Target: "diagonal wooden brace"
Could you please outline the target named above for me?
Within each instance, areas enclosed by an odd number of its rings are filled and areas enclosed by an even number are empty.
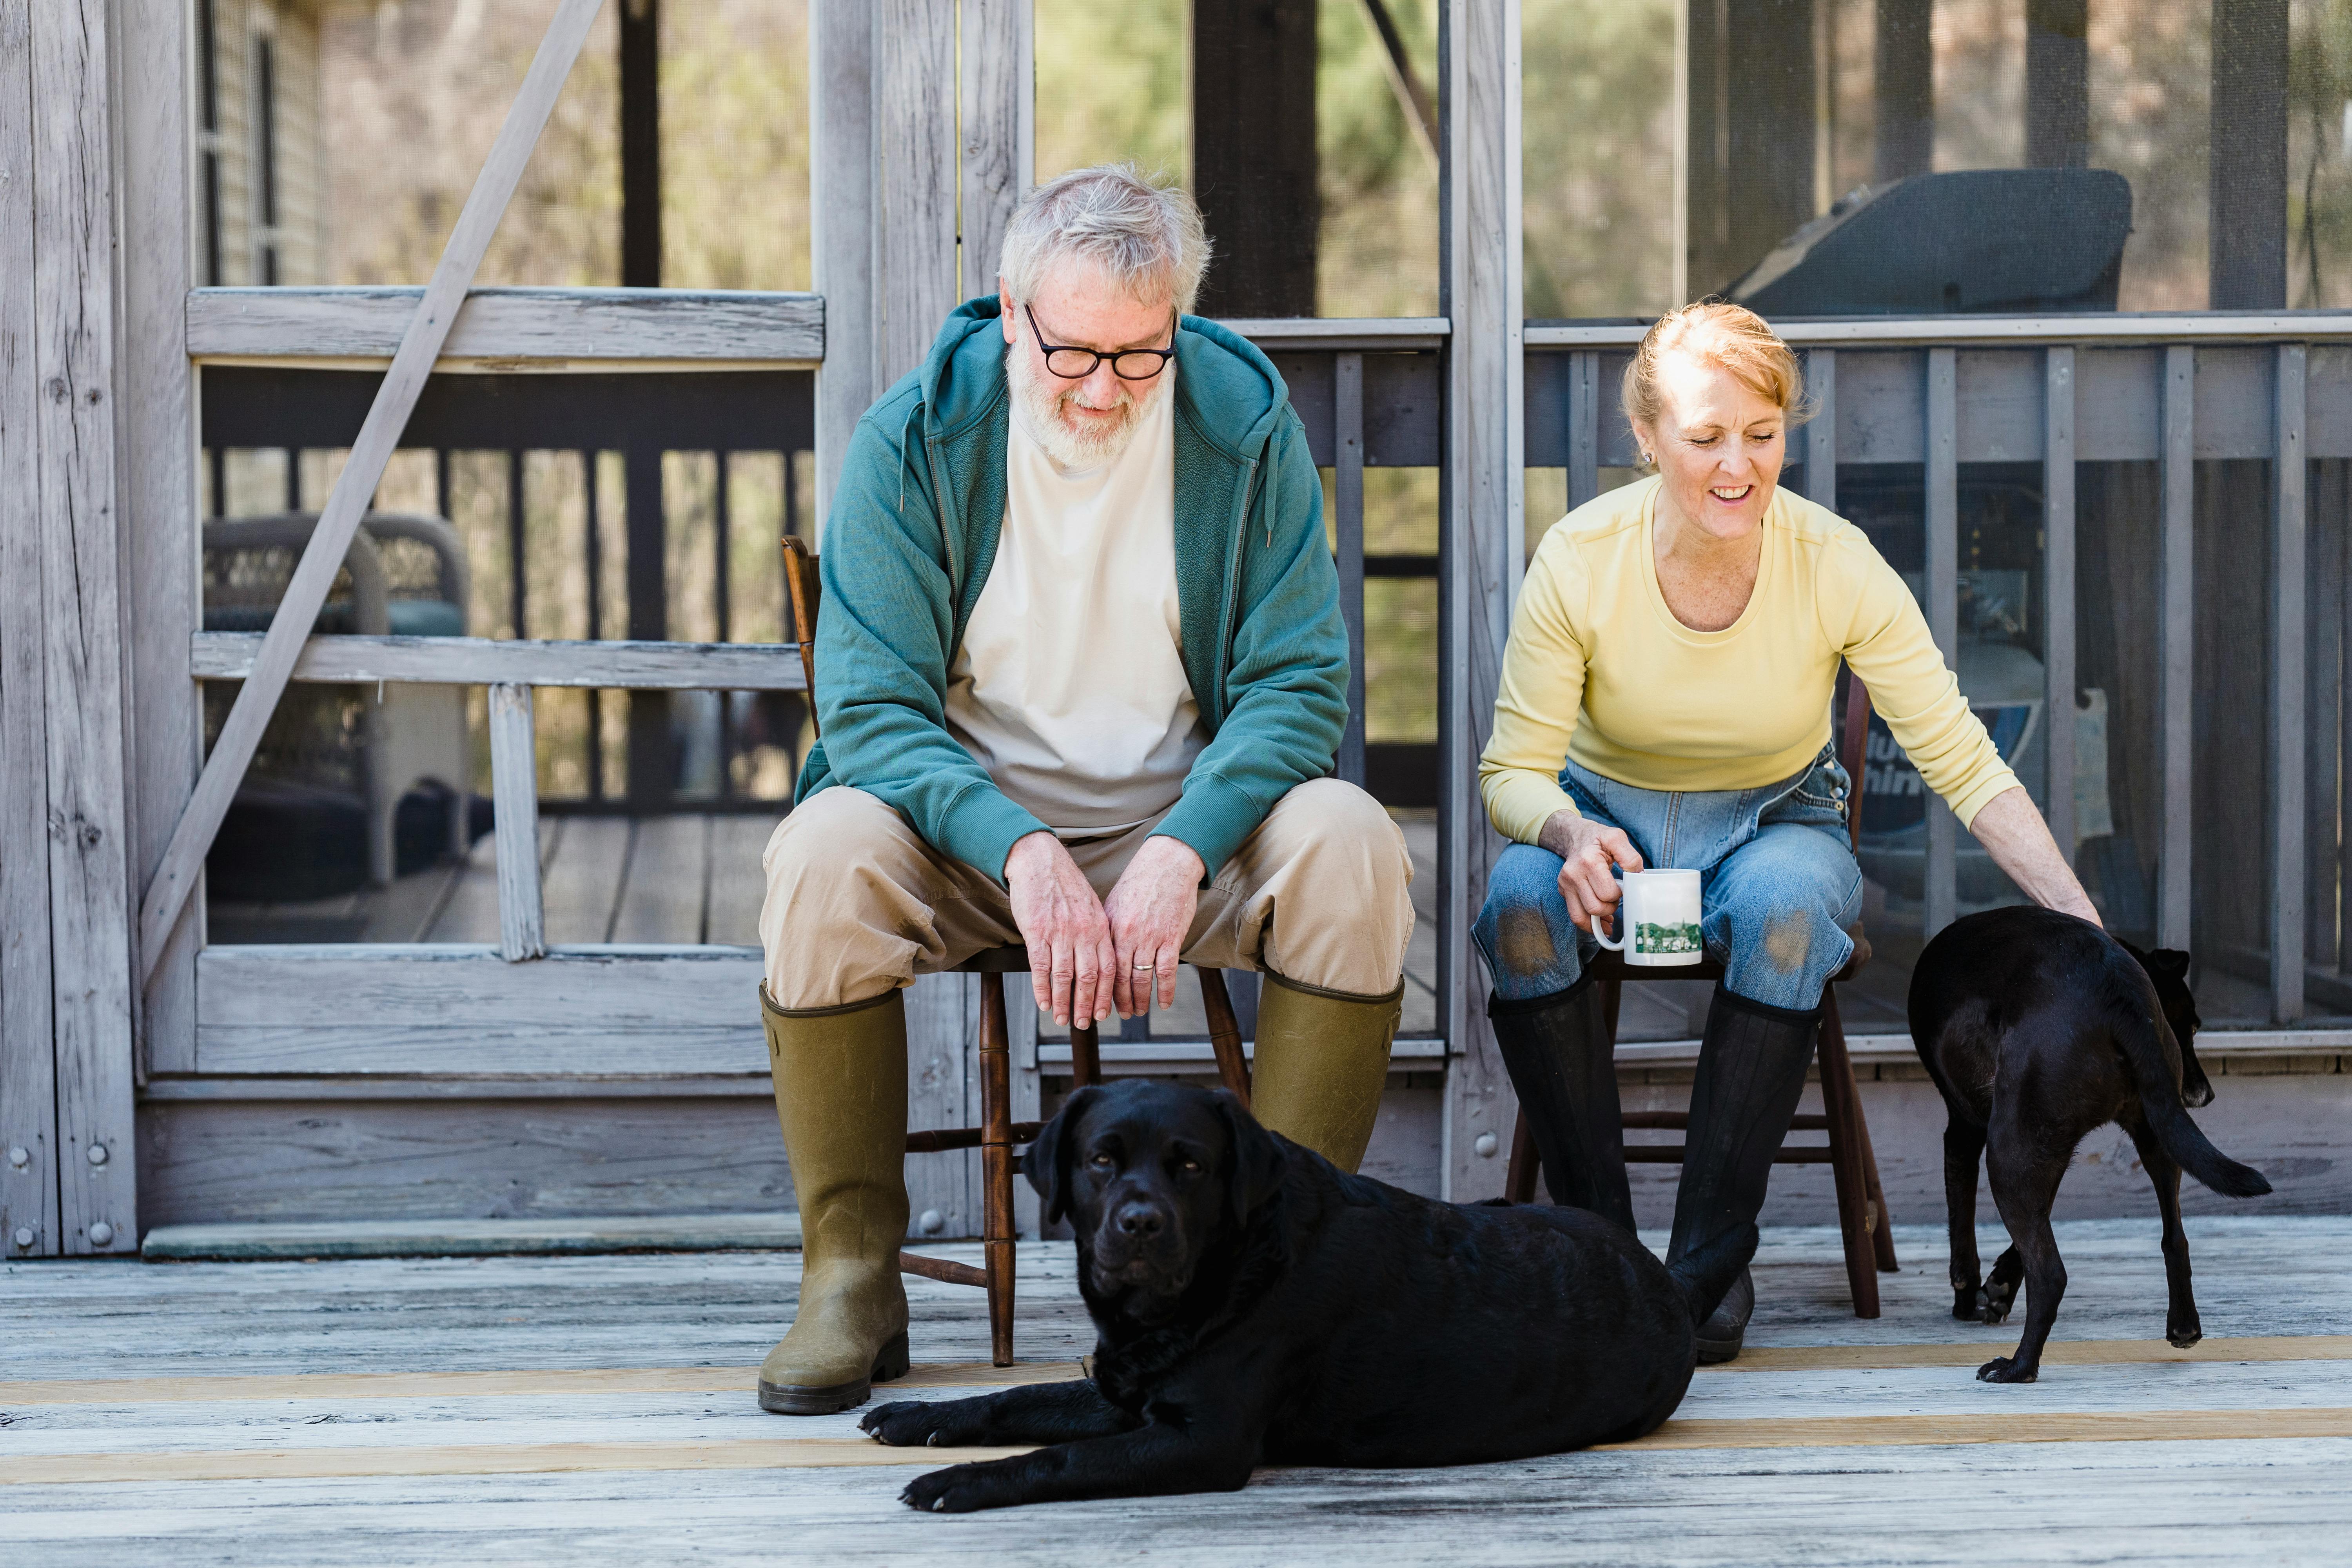
[[[140,970],[142,984],[152,974],[196,883],[206,855],[332,584],[333,579],[467,294],[468,289],[604,0],[562,0],[457,224],[277,610],[263,643],[143,898],[140,918]]]

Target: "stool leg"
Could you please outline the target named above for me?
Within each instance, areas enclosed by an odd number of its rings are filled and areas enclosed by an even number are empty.
[[[1213,1048],[1223,1085],[1247,1109],[1250,1103],[1250,1074],[1243,1048],[1240,1026],[1221,971],[1211,967],[1196,967]]]
[[[1511,1204],[1523,1205],[1534,1202],[1538,1162],[1527,1116],[1522,1109],[1517,1118],[1509,1156],[1505,1195]]]
[[[1845,1260],[1856,1317],[1874,1320],[1880,1315],[1876,1259],[1868,1229],[1866,1187],[1860,1145],[1858,1096],[1833,988],[1825,988],[1818,1049],[1818,1060]]]
[[[984,1265],[993,1363],[999,1366],[1012,1365],[1015,1271],[1010,1107],[1009,1036],[1002,976],[992,973],[982,976],[979,1058],[982,1097],[982,1144],[984,1198],[983,1232]]]
[[[1857,1091],[1854,1119],[1867,1199],[1873,1213],[1872,1237],[1877,1269],[1885,1273],[1900,1271],[1891,1233],[1891,1218],[1885,1201],[1866,1117],[1862,1110]]]
[[[1074,1020],[1071,1028],[1072,1068],[1073,1089],[1097,1084],[1101,1079],[1097,1026],[1090,1023],[1081,1024]]]

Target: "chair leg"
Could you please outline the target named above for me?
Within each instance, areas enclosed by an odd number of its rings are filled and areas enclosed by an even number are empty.
[[[1845,1259],[1856,1317],[1874,1320],[1880,1315],[1876,1259],[1868,1230],[1866,1182],[1864,1174],[1859,1124],[1858,1097],[1833,987],[1824,991],[1818,1049],[1819,1069]]]
[[[1073,1089],[1092,1086],[1101,1081],[1098,1031],[1095,1025],[1079,1023],[1074,1020],[1071,1028],[1072,1070]]]
[[[1534,1202],[1539,1162],[1532,1141],[1531,1129],[1523,1109],[1517,1114],[1510,1150],[1505,1196],[1513,1205],[1525,1205]]]
[[[1867,1199],[1871,1208],[1871,1232],[1877,1269],[1882,1272],[1899,1272],[1899,1267],[1891,1234],[1892,1222],[1884,1194],[1866,1118],[1856,1094],[1854,1118]]]
[[[993,1364],[1012,1365],[1015,1265],[1011,1137],[1009,1035],[1002,975],[991,973],[982,976],[979,1056],[982,1099],[982,1145],[984,1201],[983,1226],[984,1265]]]
[[[1243,1048],[1240,1026],[1221,971],[1212,967],[1196,967],[1213,1047],[1222,1082],[1247,1109],[1250,1104],[1250,1074]]]

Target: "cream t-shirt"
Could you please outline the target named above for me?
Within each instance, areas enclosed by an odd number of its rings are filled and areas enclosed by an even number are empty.
[[[1162,374],[1134,437],[1118,458],[1088,471],[1063,471],[1031,436],[1017,398],[1009,422],[1006,512],[994,562],[950,668],[945,710],[948,731],[989,773],[1004,794],[1067,839],[1098,837],[1150,820],[1173,805],[1207,737],[1183,664],[1173,536],[1173,365]]]

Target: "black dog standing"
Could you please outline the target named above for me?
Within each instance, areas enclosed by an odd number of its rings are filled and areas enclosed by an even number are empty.
[[[2029,1297],[2027,1323],[2016,1352],[1981,1366],[1979,1378],[2000,1383],[2032,1382],[2067,1279],[2049,1223],[2056,1189],[2083,1136],[2113,1121],[2131,1137],[2158,1199],[2168,1290],[2167,1339],[2183,1348],[2201,1339],[2178,1193],[2182,1170],[2224,1196],[2255,1196],[2272,1190],[2262,1174],[2221,1154],[2183,1108],[2209,1104],[2213,1092],[2192,1051],[2199,1018],[2186,980],[2188,955],[2164,949],[2145,955],[2083,920],[2042,909],[2012,906],[1959,918],[1928,943],[1915,971],[1907,1003],[1913,1041],[1947,1104],[1946,1178],[1955,1317],[1994,1324],[2006,1320],[2021,1278]],[[1981,1156],[2011,1243],[1981,1284],[1975,1236],[1977,1168]]]
[[[1580,1209],[1444,1205],[1339,1170],[1318,1155],[1265,1131],[1227,1093],[1134,1081],[1078,1090],[1041,1133],[1024,1166],[1051,1220],[1069,1215],[1076,1233],[1081,1289],[1100,1336],[1090,1380],[1017,1388],[970,1400],[887,1404],[864,1417],[863,1429],[891,1445],[1054,1445],[1023,1456],[929,1472],[908,1486],[903,1500],[918,1509],[956,1512],[1026,1502],[1240,1489],[1259,1463],[1373,1467],[1446,1465],[1521,1458],[1644,1436],[1676,1408],[1696,1366],[1693,1333],[1738,1271],[1744,1251],[1692,1257],[1671,1274],[1630,1233]]]

